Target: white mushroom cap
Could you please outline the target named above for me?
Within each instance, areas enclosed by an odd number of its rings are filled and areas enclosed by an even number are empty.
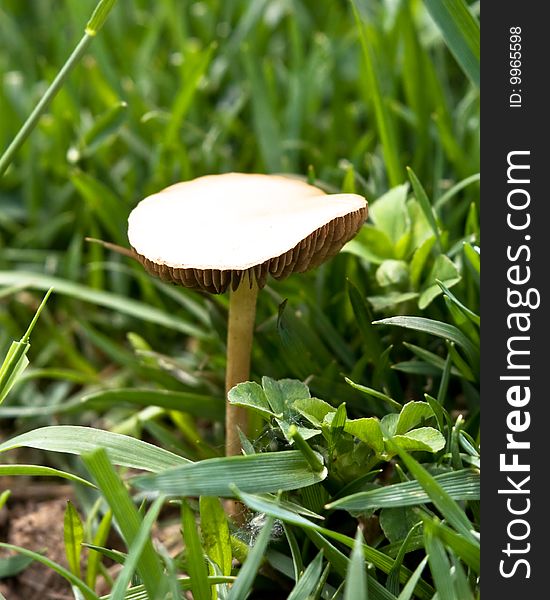
[[[128,232],[129,241],[146,269],[164,279],[189,287],[220,293],[231,283],[235,290],[245,272],[256,278],[260,287],[264,285],[268,273],[279,278],[317,266],[327,258],[337,253],[346,242],[354,236],[367,216],[367,204],[364,198],[355,194],[326,194],[320,189],[292,177],[230,173],[203,177],[173,185],[141,201],[130,214]]]

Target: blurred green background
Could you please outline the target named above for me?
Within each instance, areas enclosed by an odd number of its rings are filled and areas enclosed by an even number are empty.
[[[394,314],[420,314],[445,321],[452,320],[434,279],[444,279],[474,312],[478,307],[477,272],[463,255],[463,243],[478,244],[479,91],[461,70],[422,1],[357,1],[363,38],[349,3],[330,0],[208,1],[199,2],[119,0],[108,20],[0,182],[0,351],[24,332],[42,293],[52,284],[56,290],[33,337],[32,368],[0,411],[8,419],[2,426],[32,426],[56,418],[94,422],[100,416],[106,426],[139,433],[143,426],[166,443],[188,445],[194,423],[179,416],[182,439],[168,436],[164,410],[134,409],[147,399],[109,402],[102,391],[144,387],[196,393],[223,407],[223,377],[227,299],[169,287],[148,277],[137,264],[84,240],[86,235],[126,245],[126,217],[138,200],[178,180],[228,171],[291,173],[312,179],[329,191],[354,190],[367,196],[375,217],[344,253],[314,272],[282,282],[271,282],[260,298],[252,374],[307,379],[316,394],[337,403],[345,400],[361,414],[382,413],[384,406],[366,399],[344,383],[344,375],[401,399],[420,397],[425,390],[437,391],[444,361],[442,341],[424,334],[370,326],[370,320]],[[95,4],[93,0],[4,1],[0,9],[0,146],[6,147],[80,38]],[[471,374],[454,367],[448,407],[477,406]],[[411,167],[427,193],[441,239],[436,242],[425,211],[408,186],[407,166]],[[404,339],[430,350],[441,361],[430,364],[400,343]],[[83,396],[100,394],[88,413],[79,402]],[[213,444],[219,448],[219,429],[213,428]],[[77,415],[61,416],[70,406]]]

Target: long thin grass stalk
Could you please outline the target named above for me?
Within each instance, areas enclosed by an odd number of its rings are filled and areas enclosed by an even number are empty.
[[[70,73],[80,60],[104,23],[116,0],[100,0],[86,26],[84,35],[63,66],[40,100],[15,137],[0,158],[0,177],[4,174],[12,162],[15,155],[37,124],[40,118],[61,88]]]

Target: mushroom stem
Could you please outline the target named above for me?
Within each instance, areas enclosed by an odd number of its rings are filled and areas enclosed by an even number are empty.
[[[249,379],[251,351],[252,347],[258,289],[258,285],[255,280],[249,285],[244,276],[242,281],[236,290],[230,292],[230,297],[227,344],[227,361],[225,387],[226,395],[226,421],[225,425],[226,439],[226,456],[240,455],[241,451],[241,445],[238,431],[239,427],[245,434],[249,434],[249,415],[246,408],[231,405],[227,399],[228,391],[236,385]]]

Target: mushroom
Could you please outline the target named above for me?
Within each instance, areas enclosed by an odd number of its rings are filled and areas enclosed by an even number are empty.
[[[230,289],[225,390],[227,394],[231,388],[249,378],[250,360],[258,290],[265,286],[268,274],[278,279],[316,267],[337,253],[348,240],[355,236],[367,216],[367,204],[364,198],[355,194],[326,194],[320,189],[292,177],[268,175],[229,173],[221,175],[210,175],[173,185],[142,200],[129,215],[128,237],[135,257],[152,274],[175,284],[212,293],[222,293]],[[226,403],[226,456],[240,454],[241,448],[237,427],[246,433],[248,429],[248,417],[246,409]]]

